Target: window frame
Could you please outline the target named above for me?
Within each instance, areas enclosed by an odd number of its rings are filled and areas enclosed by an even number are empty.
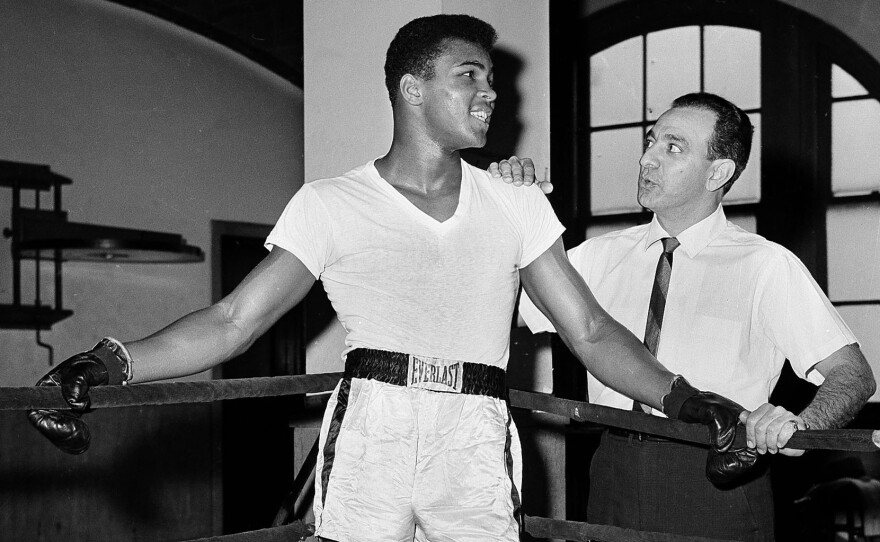
[[[880,201],[880,195],[832,197],[830,149],[831,71],[832,61],[857,79],[874,99],[880,96],[880,71],[877,60],[840,31],[806,13],[775,0],[741,0],[734,2],[695,0],[633,0],[616,4],[584,17],[577,2],[551,4],[551,152],[556,190],[553,204],[566,227],[565,246],[574,246],[584,240],[587,225],[614,222],[645,222],[651,219],[649,211],[590,216],[590,106],[588,93],[578,96],[577,88],[590,89],[590,59],[593,54],[625,40],[648,33],[683,26],[725,25],[751,29],[761,32],[762,187],[760,203],[725,204],[729,216],[755,215],[758,233],[789,248],[799,256],[821,286],[827,290],[827,249],[825,209],[836,202]],[[798,51],[796,55],[771,54],[780,50]],[[790,190],[796,179],[798,191]]]

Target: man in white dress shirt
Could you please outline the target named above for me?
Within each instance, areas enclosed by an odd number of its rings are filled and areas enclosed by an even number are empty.
[[[638,181],[638,202],[655,213],[651,223],[592,238],[567,253],[605,310],[640,337],[644,334],[655,269],[663,248],[660,239],[673,236],[679,243],[674,251],[657,356],[669,370],[687,375],[695,386],[729,397],[752,412],[742,417],[754,438],[748,444],[759,453],[802,455],[803,451],[784,448],[795,430],[837,428],[849,423],[874,392],[875,380],[854,336],[798,258],[783,247],[727,222],[721,201],[747,164],[753,129],[747,115],[725,99],[705,92],[678,97],[647,134]],[[696,446],[611,429],[604,434],[591,466],[588,521],[642,530],[745,540],[773,540],[773,502],[767,470],[747,483],[728,488],[716,488],[703,477],[703,451]],[[819,386],[814,399],[798,416],[767,402],[787,358],[799,376]],[[590,402],[625,409],[633,408],[633,400],[588,377]],[[524,294],[519,314],[534,332],[554,330]],[[524,161],[526,183],[533,177],[533,165]],[[520,165],[512,159],[518,182]]]

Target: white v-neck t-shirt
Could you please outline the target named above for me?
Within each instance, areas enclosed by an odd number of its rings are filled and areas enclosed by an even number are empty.
[[[292,253],[321,281],[346,332],[346,352],[356,348],[372,348],[507,367],[512,314],[519,285],[519,271],[547,250],[559,237],[564,229],[539,187],[512,187],[463,161],[459,203],[453,216],[441,223],[419,209],[379,175],[372,161],[341,176],[307,183],[291,199],[266,241],[267,248],[279,247]]]

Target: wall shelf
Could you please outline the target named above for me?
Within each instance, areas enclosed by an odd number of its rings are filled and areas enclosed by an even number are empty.
[[[0,304],[0,329],[37,329],[48,330],[56,323],[72,315],[74,311],[65,309],[57,310],[49,306]]]
[[[12,188],[11,226],[3,231],[4,236],[11,239],[13,298],[11,304],[0,304],[0,329],[27,329],[48,330],[56,323],[72,315],[73,311],[62,307],[62,263],[68,261],[77,261],[99,263],[187,263],[204,261],[204,253],[197,247],[188,245],[183,237],[177,234],[100,225],[69,222],[67,212],[61,209],[61,187],[72,183],[71,179],[52,172],[48,166],[0,160],[0,187]],[[21,264],[22,260],[33,260],[36,267],[33,304],[22,303],[21,284]],[[44,264],[52,264],[54,268],[54,306],[45,305],[41,300],[40,267]],[[32,190],[35,194],[33,208],[22,207],[21,194],[23,190]],[[40,209],[41,192],[52,191],[52,209]]]

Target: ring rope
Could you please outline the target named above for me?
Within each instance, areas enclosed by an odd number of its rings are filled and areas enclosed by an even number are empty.
[[[293,395],[331,391],[341,377],[341,372],[309,375],[243,378],[188,382],[163,382],[118,386],[97,386],[89,390],[92,408],[99,408],[210,402],[233,399]],[[0,388],[0,410],[55,409],[66,409],[70,406],[63,400],[59,386],[40,386],[36,387],[14,387]]]
[[[510,389],[511,406],[542,411],[584,422],[589,422],[657,435],[672,439],[707,445],[710,441],[707,427],[700,425],[687,423],[658,416],[560,398],[546,394]],[[798,430],[788,441],[787,447],[794,449],[818,449],[869,452],[876,452],[880,447],[880,430],[862,429],[830,429],[828,430]],[[739,423],[733,446],[742,447],[746,446],[745,428]]]
[[[295,522],[287,525],[276,527],[260,529],[253,531],[195,539],[190,540],[186,542],[287,542],[304,541],[313,534],[313,529],[301,522]]]
[[[99,408],[209,402],[232,399],[321,393],[333,390],[342,373],[323,374],[214,380],[193,382],[166,382],[119,386],[99,386],[89,390],[93,408]],[[511,389],[509,402],[513,407],[541,411],[583,422],[619,427],[707,445],[710,437],[704,427],[659,417],[555,397],[551,395]],[[716,539],[639,531],[611,526],[529,516],[525,518],[525,530],[533,536],[559,538],[581,542],[724,542]],[[856,451],[876,451],[880,446],[880,431],[866,430],[809,430],[796,432],[789,441],[790,447],[800,449],[832,449]],[[64,409],[68,407],[57,386],[37,387],[0,387],[0,410]],[[235,534],[196,539],[189,542],[259,542],[304,541],[312,534],[311,528],[299,521],[291,524]],[[735,446],[744,445],[744,431],[739,426]]]
[[[735,542],[735,541],[693,536],[676,535],[667,533],[641,531],[613,526],[537,517],[526,516],[525,521],[526,532],[536,538],[554,538],[577,542]]]
[[[667,533],[639,531],[612,526],[537,517],[525,516],[525,531],[532,536],[538,538],[559,538],[574,542],[735,542],[735,541],[693,536],[676,535]],[[187,542],[277,542],[306,541],[314,532],[311,527],[299,521],[288,525],[245,532],[190,540]]]
[[[212,380],[192,382],[164,382],[119,386],[99,386],[90,389],[91,405],[96,408],[212,402],[222,400],[317,393],[331,391],[342,376],[342,372],[321,374]],[[542,411],[579,421],[617,427],[699,444],[709,445],[709,431],[703,426],[660,417],[556,397],[546,394],[510,389],[510,404],[514,407]],[[870,452],[880,450],[880,430],[860,429],[798,430],[789,441],[789,447],[795,449],[818,449]],[[0,410],[68,409],[57,386],[0,387]],[[745,430],[740,424],[734,444],[737,448],[745,446]]]

